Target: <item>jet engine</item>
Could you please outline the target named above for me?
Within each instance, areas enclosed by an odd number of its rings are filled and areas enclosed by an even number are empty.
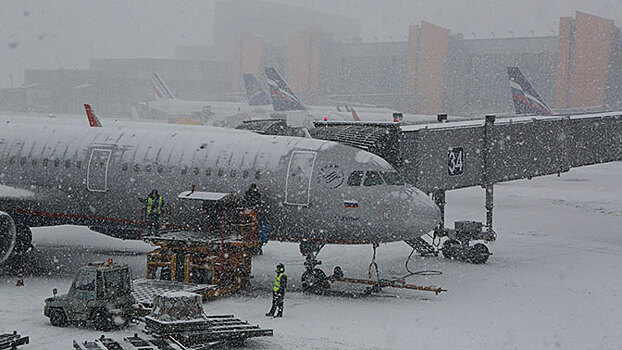
[[[15,223],[11,216],[8,213],[0,211],[0,264],[3,264],[9,257],[13,251],[16,243],[17,236],[17,232]]]

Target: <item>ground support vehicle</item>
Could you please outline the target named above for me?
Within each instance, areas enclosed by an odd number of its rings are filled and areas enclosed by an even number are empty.
[[[173,230],[142,237],[145,241],[160,247],[147,254],[147,268],[146,279],[179,282],[205,286],[200,292],[206,299],[234,292],[245,287],[251,279],[252,255],[261,251],[262,243],[258,236],[259,226],[256,209],[240,207],[233,194],[225,193],[188,191],[180,194],[178,198],[201,203],[201,212],[198,217],[192,217],[190,221],[202,223],[186,230]]]
[[[116,327],[125,325],[132,321],[136,315],[137,306],[132,293],[130,268],[126,265],[114,265],[111,259],[106,263],[102,262],[90,263],[79,270],[67,294],[57,295],[57,289],[53,290],[55,296],[45,299],[44,314],[54,326],[64,326],[77,323],[90,325],[99,330],[106,330]]]

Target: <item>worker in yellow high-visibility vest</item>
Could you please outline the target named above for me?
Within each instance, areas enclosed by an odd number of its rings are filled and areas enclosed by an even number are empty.
[[[146,204],[146,210],[148,226],[150,233],[157,233],[159,229],[159,219],[163,209],[164,202],[162,196],[158,194],[158,192],[155,188],[148,197],[146,201],[144,201]]]
[[[265,316],[283,317],[283,303],[287,285],[287,277],[285,274],[285,268],[283,264],[279,263],[276,267],[274,284],[273,285],[273,293],[272,306],[270,310]]]

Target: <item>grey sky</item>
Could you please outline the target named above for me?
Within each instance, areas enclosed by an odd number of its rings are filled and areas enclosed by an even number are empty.
[[[0,13],[0,87],[10,86],[9,74],[13,74],[16,87],[23,83],[24,68],[87,68],[89,58],[144,57],[173,58],[175,45],[203,45],[212,43],[213,0],[180,0],[172,1],[144,0],[1,0]],[[298,5],[360,19],[364,41],[406,40],[407,25],[425,20],[464,34],[465,38],[483,38],[492,36],[491,31],[498,37],[521,36],[557,34],[558,17],[572,15],[578,10],[613,19],[619,27],[622,22],[622,0],[596,0],[592,1],[560,0],[487,1],[474,0],[274,0],[278,2]]]

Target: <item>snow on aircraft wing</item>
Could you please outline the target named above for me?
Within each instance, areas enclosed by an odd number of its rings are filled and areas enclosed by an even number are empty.
[[[0,199],[14,199],[27,200],[35,198],[35,193],[31,191],[27,190],[4,185],[0,185]]]

